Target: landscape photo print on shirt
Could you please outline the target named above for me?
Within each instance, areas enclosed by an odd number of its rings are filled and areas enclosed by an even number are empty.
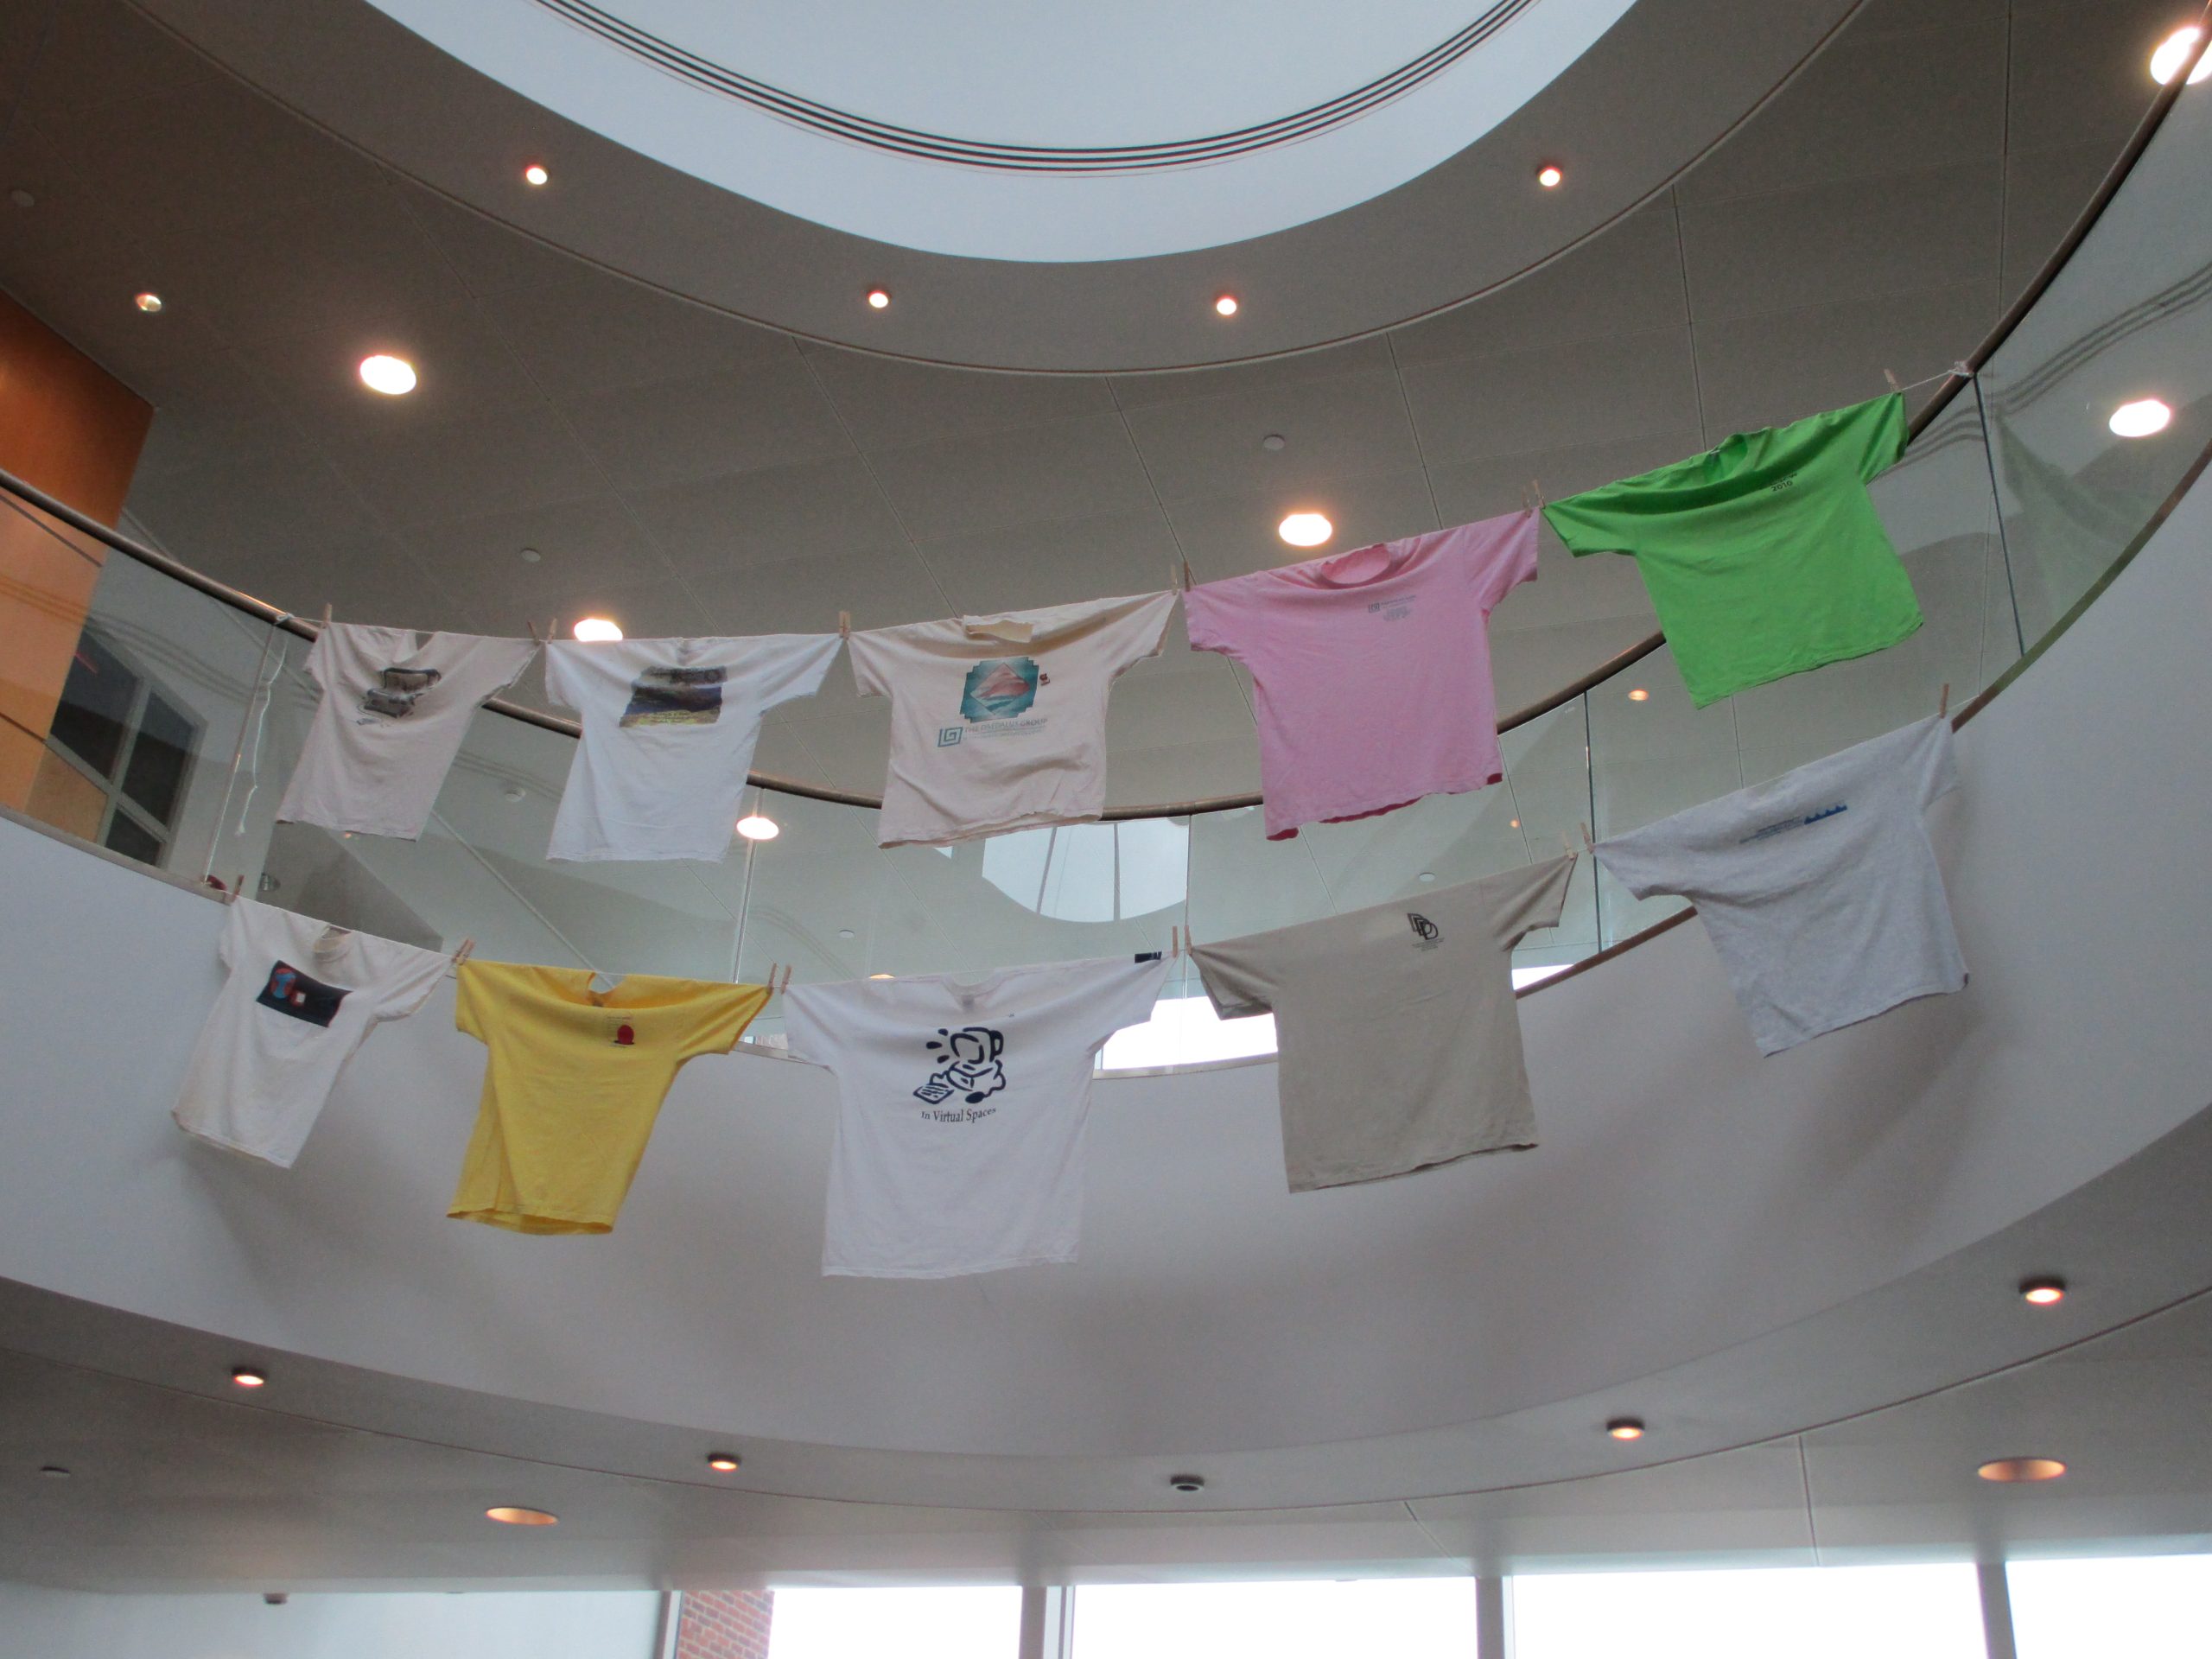
[[[618,721],[620,728],[712,725],[721,717],[728,669],[722,666],[684,667],[668,665],[645,669],[632,682],[630,701]]]

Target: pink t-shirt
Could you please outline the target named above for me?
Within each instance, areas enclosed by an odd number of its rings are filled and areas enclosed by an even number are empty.
[[[1475,791],[1503,777],[1487,630],[1489,613],[1512,588],[1536,575],[1537,537],[1535,514],[1525,512],[1196,587],[1185,598],[1192,646],[1223,653],[1245,666],[1255,680],[1268,838],[1292,837],[1305,823],[1347,820],[1392,810],[1429,795]]]

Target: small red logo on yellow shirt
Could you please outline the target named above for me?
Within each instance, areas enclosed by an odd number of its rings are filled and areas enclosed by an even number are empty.
[[[630,1024],[625,1023],[618,1026],[615,1031],[613,1040],[615,1046],[629,1046],[635,1044],[635,1033],[633,1028]]]

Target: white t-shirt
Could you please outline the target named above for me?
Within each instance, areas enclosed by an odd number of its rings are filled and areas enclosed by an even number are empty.
[[[855,633],[849,641],[860,693],[893,697],[890,760],[879,831],[880,845],[941,844],[1021,829],[1095,820],[1103,810],[1106,785],[1105,716],[1110,683],[1135,662],[1160,653],[1177,595],[1167,592],[989,616],[968,616]]]
[[[828,1185],[823,1273],[837,1276],[944,1277],[1076,1258],[1084,1198],[1084,1140],[1095,1057],[1115,1031],[1148,1018],[1166,975],[1165,963],[1115,958],[1008,969],[972,976],[938,975],[794,987],[785,998],[790,1053],[835,1072],[842,1101]]]
[[[296,767],[278,811],[278,818],[336,830],[415,839],[420,836],[476,708],[518,678],[538,648],[534,640],[438,633],[422,639],[409,629],[333,623],[325,627],[305,658],[306,668],[322,692]]]
[[[547,648],[546,682],[550,696],[581,714],[582,735],[552,830],[548,859],[571,861],[687,859],[717,861],[725,855],[742,801],[762,716],[769,708],[817,691],[842,641],[836,634],[551,643]]]
[[[290,1167],[321,1112],[344,1063],[378,1022],[405,1017],[419,1008],[450,964],[446,955],[334,926],[241,897],[233,902],[219,938],[219,957],[230,974],[203,1026],[173,1116],[181,1128],[200,1139],[283,1167]]]
[[[1938,867],[1922,817],[1926,807],[1959,784],[1950,722],[1938,715],[1864,742],[1786,774],[1599,843],[1596,856],[1634,895],[1681,894],[1694,902],[1762,1052],[1770,1055],[1921,996],[1961,990],[1967,976]]]
[[[1278,1044],[1277,1083],[1289,1188],[1296,1192],[1389,1177],[1482,1152],[1535,1145],[1534,1116],[1511,978],[1510,950],[1529,931],[1558,924],[1576,860],[1567,855],[1420,896],[1192,950],[1211,1001],[1224,1019],[1275,1012]]]

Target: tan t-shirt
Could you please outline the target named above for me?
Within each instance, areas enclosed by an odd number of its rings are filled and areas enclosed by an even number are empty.
[[[1105,717],[1110,683],[1137,660],[1159,654],[1177,595],[1166,592],[988,616],[968,616],[854,633],[849,645],[859,690],[893,698],[889,765],[879,828],[880,845],[942,844],[1018,830],[1096,819],[1105,803]]]
[[[1211,1000],[1223,1018],[1276,1013],[1279,1092],[1289,1187],[1294,1192],[1389,1177],[1485,1151],[1535,1145],[1534,1116],[1511,981],[1510,950],[1525,933],[1558,923],[1576,860],[1566,856],[1411,899],[1193,949]]]

